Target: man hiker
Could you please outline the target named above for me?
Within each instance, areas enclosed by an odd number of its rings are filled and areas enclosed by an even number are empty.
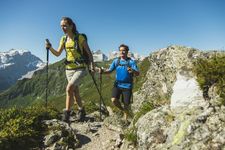
[[[129,113],[129,107],[131,100],[132,92],[133,80],[133,76],[138,76],[139,74],[139,70],[136,64],[136,62],[126,55],[128,55],[129,48],[127,45],[123,44],[119,46],[119,49],[120,55],[118,58],[114,59],[112,63],[109,68],[108,70],[97,68],[99,73],[107,74],[113,72],[115,69],[116,71],[116,80],[114,84],[114,86],[112,90],[112,97],[111,99],[113,104],[118,108],[124,113],[124,119],[127,121]],[[121,94],[122,96],[122,102],[124,106],[122,107],[120,100],[119,101]]]
[[[46,48],[50,50],[55,56],[60,56],[64,48],[66,52],[66,58],[65,62],[66,66],[66,77],[68,81],[68,83],[66,89],[66,108],[63,114],[62,120],[69,123],[71,105],[72,105],[74,101],[74,99],[78,107],[78,111],[77,116],[78,121],[83,121],[86,115],[85,110],[82,103],[79,91],[79,84],[80,79],[86,75],[87,75],[86,64],[88,67],[88,69],[93,71],[94,69],[93,57],[86,40],[86,36],[82,34],[81,34],[77,31],[76,26],[72,19],[68,17],[63,17],[61,20],[60,24],[63,31],[65,35],[61,38],[59,46],[57,50],[55,50],[52,46],[50,42],[46,42]],[[84,53],[87,54],[88,58],[84,58],[83,55]]]

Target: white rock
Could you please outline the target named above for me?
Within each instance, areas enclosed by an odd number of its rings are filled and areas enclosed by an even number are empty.
[[[177,78],[177,79],[173,87],[173,92],[171,98],[171,103],[170,105],[172,109],[175,109],[177,107],[187,107],[191,108],[197,106],[203,106],[205,105],[205,101],[203,97],[202,91],[201,91],[195,78],[185,77],[187,76],[182,75],[179,73],[178,72],[176,76]]]

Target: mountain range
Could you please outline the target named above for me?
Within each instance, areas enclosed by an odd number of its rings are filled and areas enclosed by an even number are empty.
[[[20,50],[12,49],[6,52],[0,52],[0,91],[2,91],[8,88],[15,83],[16,83],[17,80],[21,78],[30,71],[33,71],[41,67],[41,68],[45,65],[41,59],[34,55],[30,52],[26,50]]]

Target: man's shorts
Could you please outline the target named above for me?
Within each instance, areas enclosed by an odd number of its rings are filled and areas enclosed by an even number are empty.
[[[129,105],[130,104],[130,100],[132,95],[132,89],[126,89],[115,87],[113,87],[112,92],[112,97],[118,99],[119,100],[120,99],[120,95],[122,95],[123,99],[123,101],[121,101],[125,104]]]
[[[68,83],[75,85],[73,86],[78,86],[80,83],[81,78],[85,76],[86,74],[87,76],[87,72],[86,68],[82,68],[80,69],[70,70],[66,70],[66,75]]]

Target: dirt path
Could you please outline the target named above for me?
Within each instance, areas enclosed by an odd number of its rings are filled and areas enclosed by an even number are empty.
[[[93,134],[89,134],[85,135],[89,138],[89,142],[85,142],[85,140],[82,140],[82,136],[81,139],[81,141],[83,141],[81,148],[78,149],[83,150],[106,150],[115,149],[116,147],[116,139],[118,138],[119,134],[116,132],[108,129],[107,127],[103,126],[97,132]]]
[[[81,146],[78,148],[76,149],[83,150],[112,150],[119,149],[122,143],[122,138],[120,132],[121,131],[111,129],[105,125],[104,124],[103,122],[99,122],[91,120],[91,116],[88,121],[82,122],[72,122],[70,126],[74,129],[77,130],[77,138],[79,139],[80,143]]]

